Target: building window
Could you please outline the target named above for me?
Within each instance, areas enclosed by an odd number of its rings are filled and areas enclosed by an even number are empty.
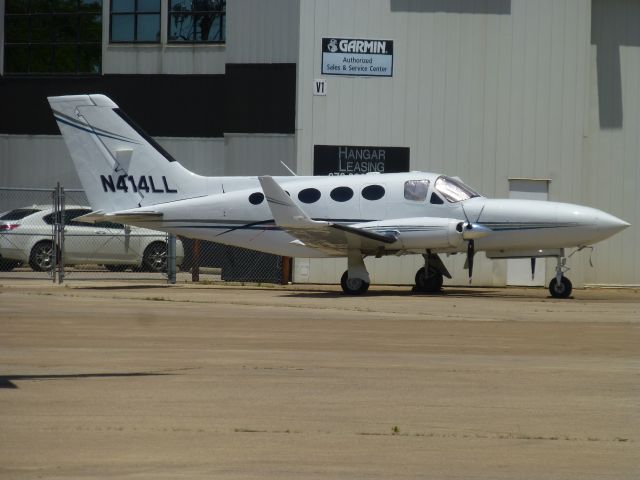
[[[168,41],[172,43],[224,43],[226,38],[226,0],[169,0],[168,31]]]
[[[5,21],[4,74],[99,74],[101,70],[102,12],[102,0],[6,0]]]
[[[111,0],[110,42],[115,43],[160,43],[160,0]]]

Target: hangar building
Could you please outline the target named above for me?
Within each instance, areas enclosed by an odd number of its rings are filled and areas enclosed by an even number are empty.
[[[590,252],[582,251],[570,258],[573,284],[640,284],[640,173],[640,2],[631,0],[229,0],[0,0],[0,111],[0,186],[49,187],[59,180],[68,188],[80,186],[45,100],[47,95],[93,92],[106,93],[186,167],[205,175],[286,175],[282,161],[299,174],[421,170],[457,175],[486,196],[538,198],[591,205],[630,222],[633,226],[595,248],[589,267]],[[473,284],[498,285],[532,283],[526,265],[513,261],[477,260]],[[383,258],[369,264],[374,283],[410,283],[422,257]],[[346,266],[341,260],[297,260],[293,280],[335,283]],[[462,255],[444,259],[458,283],[466,283]],[[553,273],[553,262],[546,264],[547,280]]]

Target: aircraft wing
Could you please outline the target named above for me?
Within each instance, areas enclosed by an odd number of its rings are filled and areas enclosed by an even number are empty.
[[[374,252],[397,241],[397,232],[384,231],[378,232],[371,230],[330,222],[313,220],[300,208],[293,202],[289,196],[273,178],[268,176],[261,176],[259,180],[276,224],[306,246],[311,247],[332,255],[345,255],[349,249],[357,249],[367,252]]]
[[[161,220],[163,215],[162,213],[151,211],[127,212],[126,211],[105,213],[104,211],[100,210],[74,218],[74,221],[77,221],[87,223],[94,223],[103,221],[127,224],[129,223],[134,224],[142,222],[155,221]]]

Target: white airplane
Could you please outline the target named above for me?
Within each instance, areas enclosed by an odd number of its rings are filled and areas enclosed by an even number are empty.
[[[346,176],[230,177],[203,177],[188,171],[123,113],[114,102],[104,95],[53,96],[48,99],[93,210],[83,221],[113,221],[290,257],[348,257],[348,267],[340,281],[346,294],[363,294],[371,282],[363,260],[367,256],[422,254],[426,264],[416,272],[416,290],[427,292],[440,291],[444,276],[452,278],[438,254],[467,252],[466,266],[472,279],[474,252],[485,251],[488,258],[531,258],[533,271],[536,258],[557,257],[556,275],[549,284],[551,296],[567,298],[573,287],[566,276],[565,248],[583,248],[605,239],[626,228],[629,224],[605,212],[589,207],[556,202],[508,199],[489,199],[480,195],[456,177],[422,172]]]

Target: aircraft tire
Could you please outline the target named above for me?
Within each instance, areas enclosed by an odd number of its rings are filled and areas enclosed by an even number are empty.
[[[348,275],[348,271],[345,271],[341,278],[341,286],[345,294],[350,295],[359,295],[363,294],[367,292],[370,285],[369,283],[361,279],[357,278],[353,278],[349,279]]]
[[[568,278],[563,276],[559,285],[555,277],[550,281],[549,287],[549,291],[552,297],[557,298],[567,298],[571,295],[572,289],[572,283]]]
[[[415,276],[416,290],[417,292],[430,293],[436,293],[441,291],[443,283],[443,275],[433,267],[429,267],[429,276],[425,275],[425,268],[421,267],[417,272]]]

